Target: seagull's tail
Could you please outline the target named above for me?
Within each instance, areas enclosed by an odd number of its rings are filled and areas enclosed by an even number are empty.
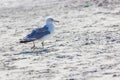
[[[30,42],[35,40],[28,40],[30,41],[20,39],[19,43],[20,42],[21,43],[25,43]]]

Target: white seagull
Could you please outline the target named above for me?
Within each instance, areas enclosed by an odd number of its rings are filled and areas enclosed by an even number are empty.
[[[56,20],[55,20],[52,18],[47,18],[46,20],[46,24],[41,28],[37,28],[33,30],[32,31],[32,32],[22,39],[20,39],[20,43],[24,43],[31,42],[33,41],[33,47],[32,45],[31,49],[35,48],[35,44],[34,41],[36,40],[41,40],[42,42],[42,46],[44,49],[44,41],[46,38],[47,37],[51,35],[54,31],[54,27],[53,22],[60,22]]]

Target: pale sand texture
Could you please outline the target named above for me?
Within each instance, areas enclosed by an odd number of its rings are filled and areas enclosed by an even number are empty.
[[[0,3],[0,80],[120,80],[120,0],[1,0]],[[43,26],[45,22],[45,18],[50,16],[59,21],[61,22],[56,24],[55,34],[49,39],[45,41],[45,49],[37,49],[34,51],[31,50],[32,43],[24,44],[19,44],[19,39],[23,38],[27,34],[33,29],[37,27]],[[36,46],[41,48],[41,42],[36,40]]]

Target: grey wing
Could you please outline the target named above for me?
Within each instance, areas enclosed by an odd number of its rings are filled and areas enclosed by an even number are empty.
[[[34,40],[39,39],[49,34],[51,34],[49,33],[51,32],[46,29],[42,28],[38,28],[34,30],[29,34],[25,37],[25,39],[30,40]]]

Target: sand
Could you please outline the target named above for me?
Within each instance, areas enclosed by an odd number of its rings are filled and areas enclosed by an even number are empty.
[[[0,3],[0,80],[119,80],[120,78],[120,0],[1,0]],[[22,44],[19,43],[19,39],[21,39],[29,33],[35,28],[41,27],[45,24],[45,20],[47,17],[51,17],[55,19],[60,21],[60,23],[55,23],[55,31],[54,35],[45,41],[45,48],[41,50],[41,41],[37,41],[35,42],[38,49],[32,50],[32,43]]]

